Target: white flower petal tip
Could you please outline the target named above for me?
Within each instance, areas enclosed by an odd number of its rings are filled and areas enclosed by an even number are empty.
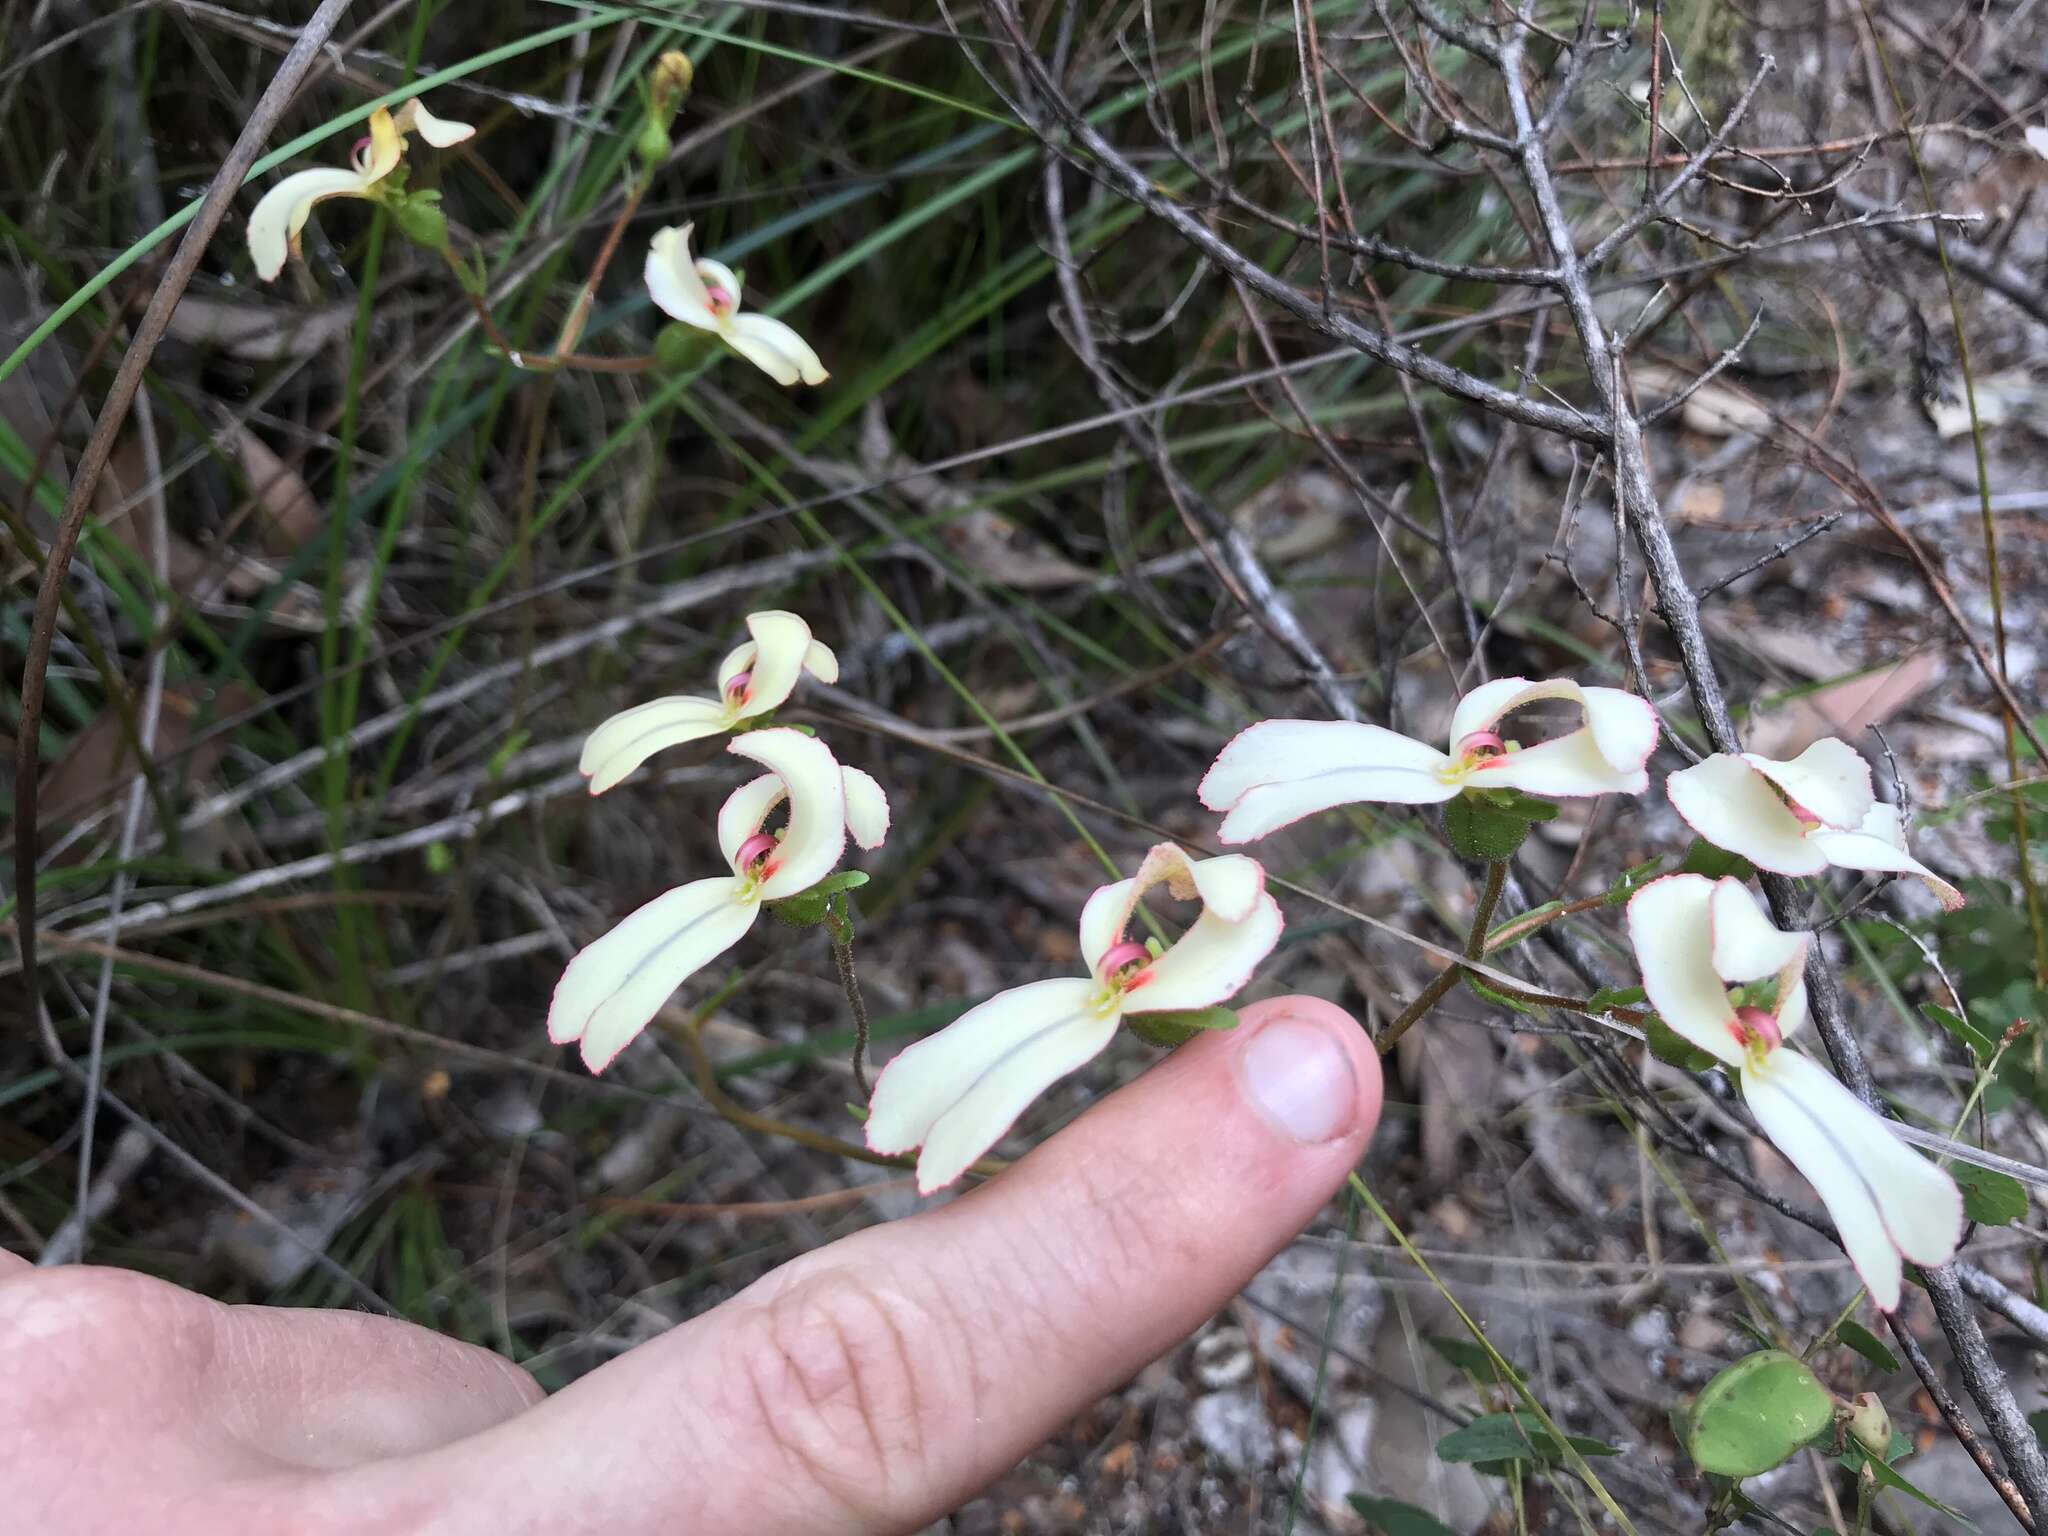
[[[1895,1310],[1901,1294],[1902,1257],[1923,1265],[1945,1262],[1960,1240],[1963,1212],[1953,1179],[1899,1141],[1879,1117],[1822,1067],[1783,1043],[1801,1027],[1806,1014],[1805,986],[1799,975],[1812,935],[1775,929],[1749,891],[1737,881],[1682,874],[1651,881],[1629,901],[1628,924],[1648,1000],[1671,1029],[1738,1072],[1744,1096],[1759,1126],[1821,1197],[1862,1280],[1881,1309]]]
[[[863,771],[849,766],[842,766],[847,831],[859,848],[871,851],[881,847],[887,836],[891,823],[891,810],[886,794],[875,779]]]
[[[466,141],[475,135],[474,125],[437,117],[429,111],[421,98],[413,98],[404,103],[393,115],[395,125],[401,133],[416,133],[434,148],[446,148]]]
[[[1279,940],[1284,921],[1256,862],[1239,854],[1196,860],[1171,843],[1151,848],[1133,877],[1101,887],[1088,899],[1080,921],[1080,941],[1089,976],[1042,981],[999,994],[894,1058],[877,1081],[865,1130],[871,1150],[895,1155],[922,1146],[917,1179],[925,1194],[949,1184],[989,1150],[1037,1094],[1105,1049],[1126,1014],[1211,1007],[1238,993]],[[1182,936],[1158,955],[1124,936],[1141,895],[1160,883],[1181,899],[1201,900],[1202,912]]]
[[[728,743],[728,751],[761,763],[778,779],[791,811],[778,843],[758,872],[758,898],[766,902],[800,894],[826,877],[840,861],[847,840],[848,817],[843,770],[824,743],[791,727],[754,730]],[[722,813],[720,820],[722,842],[728,817]],[[734,796],[748,794],[754,786],[747,786]]]
[[[1203,805],[1226,816],[1218,838],[1227,845],[1257,840],[1309,815],[1351,803],[1428,804],[1446,802],[1469,788],[1516,788],[1532,794],[1565,797],[1644,792],[1648,786],[1647,763],[1657,745],[1658,719],[1648,702],[1615,688],[1584,688],[1570,680],[1536,682],[1510,677],[1483,685],[1461,699],[1453,712],[1449,753],[1375,725],[1331,721],[1269,720],[1251,726],[1226,745],[1197,787]],[[1584,725],[1525,749],[1509,747],[1492,729],[1505,715],[1533,703],[1557,698],[1578,705]]]
[[[690,975],[731,947],[753,924],[759,904],[740,900],[742,882],[732,878],[714,878],[679,887],[644,905],[574,957],[555,988],[548,1017],[548,1038],[557,1045],[579,1041],[584,1061],[592,1072],[601,1072],[646,1027],[677,987]]]
[[[1947,910],[1964,905],[1962,892],[1910,855],[1897,808],[1875,800],[1868,765],[1845,743],[1829,737],[1814,744],[1796,758],[1783,763],[1753,754],[1716,754],[1669,776],[1665,786],[1673,807],[1700,837],[1765,869],[1792,876],[1813,876],[1829,868],[1914,875],[1923,881]]]
[[[1744,1096],[1760,1126],[1819,1195],[1835,1223],[1845,1250],[1876,1304],[1885,1312],[1896,1311],[1902,1296],[1902,1259],[1927,1267],[1948,1262],[1961,1241],[1965,1219],[1962,1197],[1953,1179],[1894,1136],[1883,1120],[1815,1061],[1789,1050],[1778,1050],[1742,1072]]]
[[[815,351],[786,323],[768,316],[742,312],[739,282],[729,267],[708,258],[692,258],[689,246],[691,225],[663,228],[652,237],[642,275],[656,306],[680,323],[716,334],[730,347],[784,387],[797,384],[818,385],[830,378]]]

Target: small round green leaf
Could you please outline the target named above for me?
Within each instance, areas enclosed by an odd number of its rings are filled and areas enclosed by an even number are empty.
[[[1696,1464],[1704,1471],[1737,1478],[1757,1475],[1781,1465],[1802,1446],[1829,1428],[1833,1417],[1832,1398],[1802,1362],[1781,1350],[1766,1350],[1750,1355],[1721,1372],[1702,1390],[1691,1412],[1688,1448]]]
[[[1446,836],[1460,858],[1482,862],[1498,862],[1510,858],[1527,838],[1532,818],[1502,804],[1486,792],[1467,792],[1447,802],[1444,809]]]

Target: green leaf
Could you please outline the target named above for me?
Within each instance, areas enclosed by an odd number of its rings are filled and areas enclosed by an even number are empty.
[[[1900,1363],[1889,1349],[1876,1335],[1853,1320],[1845,1319],[1836,1330],[1837,1340],[1880,1370],[1894,1372],[1900,1369]]]
[[[1522,1460],[1547,1465],[1562,1459],[1562,1446],[1539,1422],[1521,1420],[1509,1413],[1485,1415],[1443,1437],[1436,1446],[1437,1457],[1446,1462],[1472,1462],[1483,1472],[1503,1473],[1509,1463]],[[1586,1456],[1611,1456],[1620,1454],[1619,1449],[1597,1440],[1567,1435],[1570,1446]]]
[[[1470,1339],[1431,1335],[1426,1337],[1426,1342],[1449,1363],[1483,1382],[1499,1381],[1500,1373],[1488,1351]],[[1515,1379],[1522,1379],[1519,1372],[1515,1372]],[[1514,1367],[1510,1364],[1507,1369],[1514,1372]]]
[[[813,893],[819,893],[827,896],[860,888],[870,883],[870,876],[864,872],[849,870],[831,874],[808,890]]]
[[[1603,902],[1608,905],[1618,905],[1624,903],[1644,884],[1654,876],[1663,863],[1662,855],[1645,861],[1624,872],[1603,894]]]
[[[867,1106],[848,1101],[844,1106],[856,1121],[864,1125],[869,1117],[870,1112]]]
[[[1678,1034],[1658,1016],[1652,1015],[1644,1020],[1646,1042],[1651,1053],[1659,1060],[1687,1071],[1703,1072],[1718,1064],[1715,1058]]]
[[[1800,1360],[1775,1348],[1752,1354],[1722,1371],[1707,1384],[1693,1405],[1688,1451],[1703,1471],[1739,1478],[1757,1475],[1779,1466],[1833,1423],[1832,1397]]]
[[[1165,1048],[1175,1047],[1203,1032],[1234,1029],[1239,1024],[1239,1015],[1227,1006],[1190,1010],[1167,1010],[1127,1013],[1123,1017],[1126,1026],[1146,1043]]]
[[[1979,1066],[1989,1063],[1996,1051],[1998,1043],[1997,1037],[1948,1009],[1932,1003],[1921,1003],[1920,1011],[1967,1048]]]
[[[1495,1005],[1526,1016],[1535,1016],[1539,1010],[1534,1006],[1500,992],[1480,977],[1469,972],[1465,976],[1466,983],[1477,996]]]
[[[1347,1501],[1356,1512],[1382,1536],[1458,1536],[1451,1529],[1424,1511],[1403,1502],[1354,1493],[1347,1496]]]
[[[1679,873],[1700,874],[1712,879],[1731,877],[1745,882],[1755,875],[1754,866],[1741,856],[1719,848],[1696,836],[1690,845],[1679,867]]]
[[[814,888],[767,904],[769,909],[781,922],[793,927],[813,927],[825,920],[828,896]]]
[[[1868,1466],[1879,1485],[1901,1492],[1949,1518],[1975,1529],[1974,1523],[1960,1511],[1928,1495],[1888,1464],[1871,1456],[1860,1447],[1852,1443],[1838,1459],[1839,1464],[1855,1473]]]
[[[2018,1220],[2028,1212],[2028,1199],[2025,1189],[2017,1180],[2001,1172],[1959,1162],[1948,1169],[1963,1194],[1965,1213],[1968,1220],[1985,1225],[2004,1225]]]
[[[1501,862],[1511,857],[1529,834],[1532,818],[1502,804],[1489,793],[1467,791],[1448,802],[1444,809],[1446,835],[1459,857],[1480,862]]]

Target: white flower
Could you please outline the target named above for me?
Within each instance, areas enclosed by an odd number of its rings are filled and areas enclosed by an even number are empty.
[[[1237,994],[1279,939],[1283,921],[1258,862],[1240,854],[1193,861],[1176,845],[1161,843],[1150,850],[1135,877],[1098,888],[1083,908],[1079,945],[1090,975],[1040,981],[1000,993],[891,1059],[876,1084],[865,1129],[869,1148],[890,1155],[923,1147],[917,1166],[919,1189],[928,1194],[954,1181],[998,1140],[1027,1105],[1056,1080],[1086,1064],[1107,1046],[1124,1016],[1210,1008]],[[1124,936],[1140,896],[1162,881],[1179,900],[1200,898],[1203,911],[1186,933],[1159,955]]]
[[[654,303],[677,322],[714,333],[783,386],[822,384],[830,377],[814,350],[788,325],[772,317],[740,312],[740,282],[728,266],[708,258],[692,260],[688,249],[692,225],[660,229],[652,239],[643,274]]]
[[[600,724],[585,743],[578,770],[590,779],[590,793],[599,795],[619,783],[654,754],[666,748],[733,730],[736,726],[774,710],[789,698],[804,671],[829,684],[838,679],[838,663],[833,650],[813,638],[807,623],[797,615],[780,609],[750,613],[745,622],[753,638],[730,651],[717,671],[718,699],[669,695],[618,713]]]
[[[1806,1022],[1807,1002],[1802,973],[1811,934],[1777,930],[1740,881],[1679,874],[1652,881],[1628,903],[1628,925],[1648,1000],[1667,1025],[1695,1046],[1737,1071],[1745,1100],[1760,1127],[1819,1194],[1835,1223],[1846,1252],[1876,1303],[1888,1313],[1900,1304],[1903,1258],[1922,1266],[1946,1263],[1960,1241],[1964,1216],[1961,1195],[1950,1176],[1897,1140],[1881,1118],[1816,1062],[1783,1044]]]
[[[731,742],[728,748],[773,770],[734,791],[720,811],[717,828],[720,845],[733,874],[685,884],[648,902],[572,959],[555,989],[548,1017],[549,1039],[558,1045],[578,1040],[590,1071],[602,1071],[647,1024],[683,980],[731,947],[750,929],[765,903],[801,894],[827,877],[840,860],[848,834],[863,848],[879,847],[889,827],[886,795],[868,774],[839,764],[819,740],[788,727],[754,731]],[[768,816],[786,797],[790,806],[787,824],[779,834],[763,830]]]
[[[1448,753],[1379,726],[1339,721],[1270,720],[1251,726],[1229,742],[1199,785],[1200,800],[1211,810],[1228,812],[1218,835],[1226,845],[1256,840],[1308,815],[1357,801],[1421,804],[1449,801],[1467,789],[1511,788],[1539,796],[1571,797],[1643,792],[1648,782],[1645,766],[1657,743],[1657,717],[1648,702],[1619,689],[1581,686],[1567,679],[1539,682],[1507,677],[1483,685],[1460,699],[1451,721]],[[1493,728],[1508,713],[1549,698],[1576,703],[1586,723],[1571,732],[1526,748],[1505,741]]]
[[[317,169],[298,172],[277,183],[263,196],[252,213],[246,236],[257,275],[265,281],[273,280],[283,268],[288,254],[299,254],[299,236],[315,204],[333,197],[376,198],[378,185],[396,169],[404,156],[406,136],[415,132],[436,148],[446,148],[472,137],[474,126],[437,118],[417,98],[403,103],[395,114],[381,106],[369,116],[369,133],[354,149],[352,170]]]
[[[1701,838],[1766,870],[1790,876],[1813,876],[1831,866],[1856,870],[1915,874],[1924,881],[1948,910],[1965,904],[1961,892],[1910,856],[1897,808],[1875,800],[1870,767],[1852,747],[1837,738],[1819,740],[1788,763],[1752,754],[1717,754],[1668,777],[1666,788],[1673,807]]]

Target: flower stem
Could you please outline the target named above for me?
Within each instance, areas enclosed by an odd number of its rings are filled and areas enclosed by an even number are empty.
[[[853,952],[853,925],[850,912],[840,905],[846,901],[844,892],[833,894],[828,903],[826,924],[838,973],[854,1020],[855,1038],[851,1063],[853,1074],[863,1099],[872,1097],[872,1087],[865,1071],[865,1057],[869,1039],[870,1021],[859,983]]]
[[[1380,1054],[1386,1055],[1407,1031],[1462,979],[1465,973],[1462,967],[1453,965],[1438,974],[1408,1006],[1379,1035],[1375,1045]],[[1464,949],[1466,958],[1479,958],[1484,950],[1489,925],[1504,888],[1509,865],[1504,860],[1489,862]]]

